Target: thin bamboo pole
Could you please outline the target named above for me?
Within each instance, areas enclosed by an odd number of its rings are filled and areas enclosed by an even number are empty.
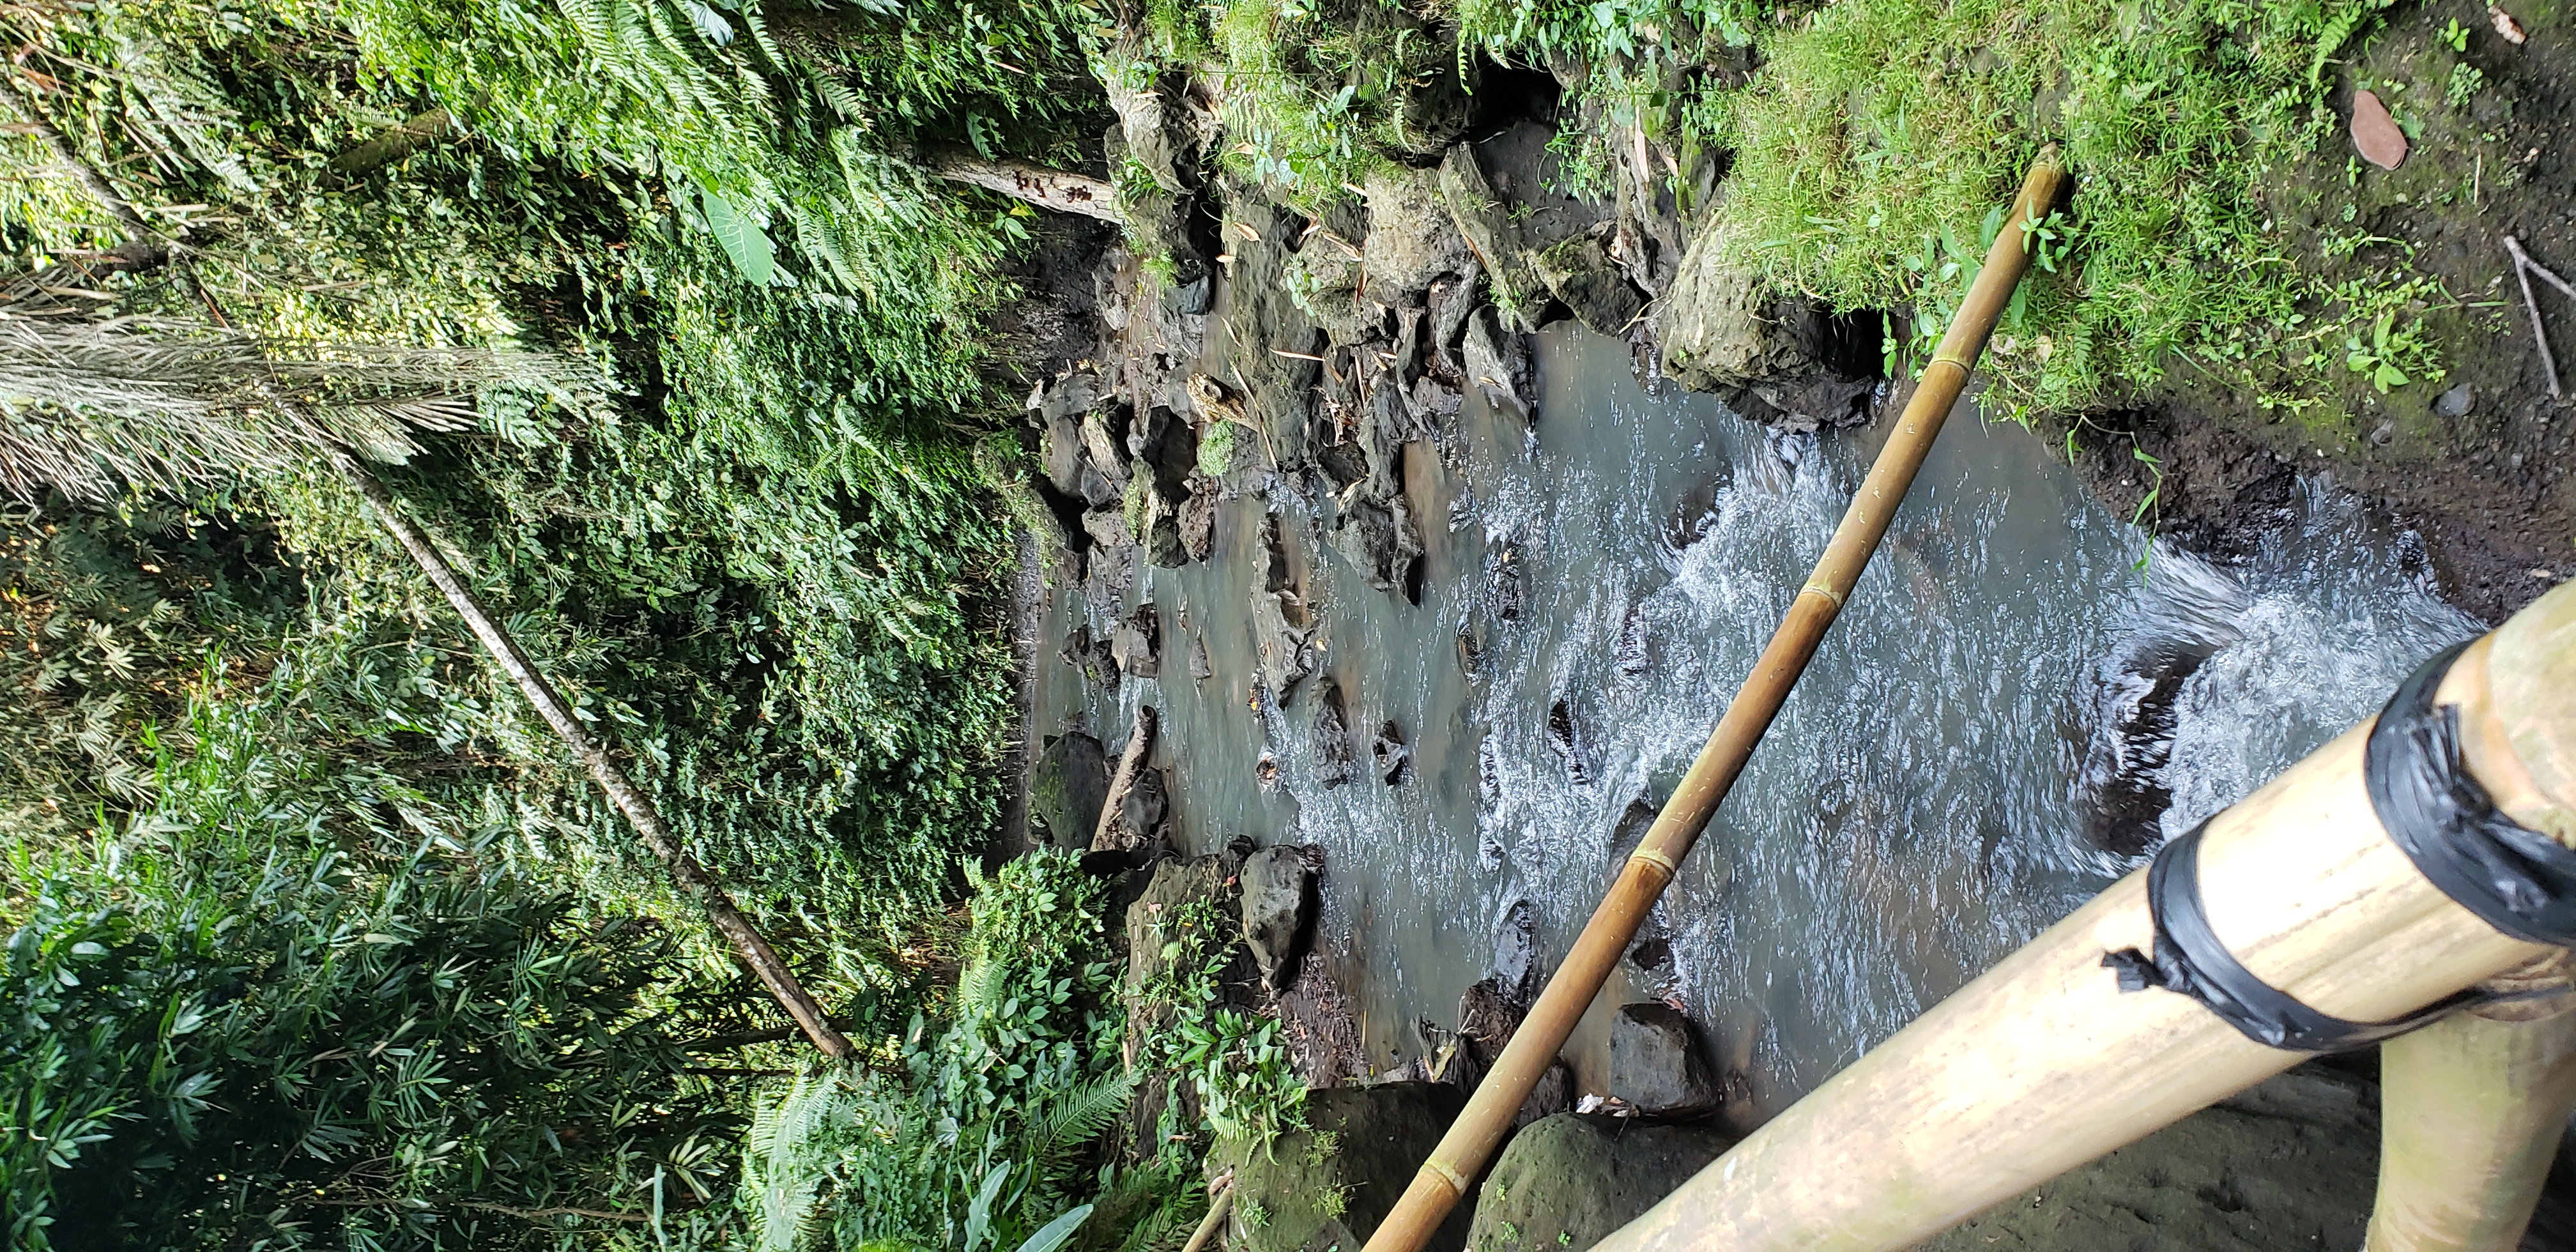
[[[2294,1065],[2302,1056],[2256,1044],[2188,997],[2159,991],[2122,994],[2103,954],[2153,944],[2143,869],[2116,884],[1772,1121],[1598,1248],[1603,1251],[1878,1252],[1909,1247],[1960,1220]],[[2554,951],[2504,936],[2431,885],[2380,826],[2363,783],[2364,723],[2336,739],[2207,824],[2199,854],[2201,894],[2215,935],[2255,975],[2324,1012],[2361,1022],[2397,1018]],[[2576,583],[2556,589],[2458,658],[2435,698],[2459,706],[2462,762],[2504,812],[2524,825],[2564,836],[2576,830]]]
[[[2535,971],[2518,971],[2498,981],[2504,990],[2525,990],[2525,984],[2562,993],[2546,999],[2479,1006],[2382,1045],[2383,1146],[2376,1200],[2364,1252],[2511,1252],[2519,1244],[2576,1100],[2576,995],[2568,995],[2565,953]]]
[[[1233,1206],[1234,1194],[1230,1181],[1221,1183],[1211,1201],[1210,1208],[1185,1245],[1182,1252],[1201,1252],[1210,1245],[1229,1217]]]
[[[1832,624],[1885,532],[1968,379],[1969,373],[2029,263],[2027,232],[2049,211],[2064,178],[2053,145],[2036,159],[2006,222],[1888,440],[1862,483],[1822,557],[1698,757],[1616,879],[1523,1023],[1416,1177],[1366,1245],[1365,1252],[1416,1252],[1433,1234],[1506,1135],[1521,1106],[1552,1063],[1612,968],[1722,802]]]
[[[401,510],[389,491],[350,454],[333,449],[327,457],[454,608],[490,656],[576,756],[684,892],[699,904],[713,926],[818,1049],[834,1060],[850,1057],[855,1051],[720,884],[666,826],[652,802],[587,732],[511,635],[493,619],[438,550]]]

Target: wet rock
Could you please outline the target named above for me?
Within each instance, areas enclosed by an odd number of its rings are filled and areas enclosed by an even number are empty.
[[[1424,552],[1407,503],[1399,494],[1382,505],[1363,496],[1349,501],[1328,541],[1378,590],[1404,594],[1419,587],[1412,575]]]
[[[1420,421],[1437,426],[1456,416],[1463,407],[1463,396],[1457,388],[1426,375],[1415,380],[1408,402],[1414,414]]]
[[[1774,427],[1801,433],[1821,428],[1847,428],[1867,423],[1878,380],[1823,374],[1782,381],[1766,381],[1753,385],[1750,395],[1737,400],[1736,408],[1747,418]]]
[[[1526,343],[1520,332],[1505,329],[1501,314],[1493,305],[1477,308],[1469,317],[1460,342],[1465,381],[1480,390],[1488,402],[1528,420],[1535,418],[1530,360]]]
[[[1597,754],[1586,727],[1579,722],[1569,699],[1560,696],[1551,702],[1547,715],[1546,728],[1548,745],[1564,764],[1572,781],[1579,785],[1588,784],[1597,774]]]
[[[1127,412],[1122,405],[1092,409],[1083,415],[1080,428],[1083,443],[1092,464],[1112,486],[1123,492],[1129,477],[1129,463],[1132,457],[1126,446]]]
[[[1191,562],[1192,556],[1184,536],[1182,522],[1186,501],[1174,499],[1157,486],[1148,493],[1144,513],[1139,525],[1138,542],[1149,562],[1160,568],[1178,568]]]
[[[1495,620],[1508,624],[1518,622],[1526,608],[1526,578],[1516,549],[1506,548],[1489,559],[1488,586],[1490,608]]]
[[[1302,600],[1291,590],[1251,593],[1251,626],[1254,636],[1259,683],[1280,706],[1288,704],[1298,683],[1314,670],[1316,662],[1311,646],[1309,619]]]
[[[1642,1115],[1652,1117],[1689,1117],[1713,1111],[1720,1102],[1720,1090],[1683,1014],[1663,1003],[1647,1002],[1623,1006],[1613,1019],[1609,1049],[1608,1094],[1633,1106]]]
[[[1469,1246],[1475,1252],[1529,1252],[1536,1249],[1580,1250],[1593,1246],[1646,1211],[1722,1155],[1733,1142],[1714,1128],[1702,1126],[1636,1126],[1612,1119],[1568,1113],[1533,1121],[1507,1144],[1478,1195]]]
[[[1176,534],[1186,559],[1191,562],[1206,561],[1212,553],[1217,502],[1217,483],[1203,475],[1192,480],[1186,498],[1180,506],[1176,523]]]
[[[1110,481],[1092,462],[1086,450],[1080,457],[1076,489],[1075,493],[1087,507],[1097,508],[1118,506],[1122,498],[1121,488]]]
[[[1551,297],[1529,264],[1519,223],[1514,222],[1471,147],[1463,144],[1451,148],[1440,165],[1439,182],[1442,196],[1463,239],[1481,267],[1497,301],[1514,311],[1516,328],[1527,328],[1540,305]]]
[[[1313,745],[1318,779],[1326,788],[1350,782],[1353,776],[1353,747],[1343,695],[1337,683],[1325,679],[1320,689],[1312,724]]]
[[[1404,741],[1399,724],[1389,719],[1383,723],[1372,743],[1372,755],[1376,774],[1385,785],[1394,786],[1403,782],[1409,773],[1412,751]]]
[[[1192,637],[1188,660],[1188,666],[1191,677],[1196,681],[1204,681],[1213,676],[1213,670],[1203,637]]]
[[[1135,537],[1129,526],[1123,509],[1114,505],[1106,505],[1085,511],[1081,520],[1082,529],[1096,546],[1113,550],[1135,546]]]
[[[1315,908],[1316,863],[1320,861],[1321,849],[1280,846],[1259,851],[1246,859],[1240,872],[1241,916],[1244,937],[1265,985],[1277,991],[1289,986],[1308,935]]]
[[[1555,1061],[1545,1070],[1516,1114],[1511,1128],[1516,1132],[1546,1118],[1569,1112],[1574,1104],[1574,1078],[1572,1069],[1561,1059]]]
[[[1083,370],[1045,387],[1031,399],[1042,429],[1044,469],[1047,479],[1057,491],[1067,496],[1082,495],[1082,474],[1086,451],[1082,428],[1082,417],[1098,399],[1098,380],[1095,374]]]
[[[1822,312],[1804,299],[1775,292],[1758,274],[1739,265],[1717,231],[1709,231],[1693,244],[1656,320],[1666,374],[1693,390],[1715,391],[1827,372],[1834,354],[1828,341],[1832,330]]]
[[[1614,863],[1622,862],[1639,847],[1661,810],[1649,793],[1642,792],[1632,798],[1612,828],[1610,851]]]
[[[1621,675],[1633,677],[1644,674],[1654,666],[1653,634],[1644,617],[1642,604],[1631,605],[1625,616],[1615,654],[1616,669]]]
[[[1357,1252],[1377,1228],[1465,1103],[1464,1092],[1449,1084],[1402,1082],[1315,1090],[1307,1094],[1305,1130],[1286,1133],[1270,1144],[1220,1137],[1204,1166],[1211,1176],[1234,1171],[1237,1215],[1226,1229],[1226,1246],[1239,1252]],[[1455,1252],[1465,1246],[1470,1212],[1462,1204],[1424,1246],[1432,1252]],[[1248,1211],[1262,1215],[1258,1223],[1243,1220]]]
[[[1031,784],[1031,809],[1049,833],[1049,841],[1062,847],[1088,843],[1106,799],[1109,769],[1102,744],[1091,735],[1075,732],[1047,739]]]
[[[1307,221],[1275,207],[1249,190],[1239,190],[1229,199],[1221,229],[1222,245],[1233,258],[1224,327],[1230,347],[1225,377],[1245,391],[1245,407],[1283,469],[1305,465],[1310,455],[1311,397],[1320,373],[1322,334],[1314,319],[1293,301],[1286,281],[1287,267]]]
[[[1460,624],[1456,638],[1456,654],[1461,676],[1473,681],[1481,679],[1483,672],[1485,621],[1481,618]]]
[[[1093,683],[1115,686],[1119,673],[1109,638],[1095,638],[1087,624],[1078,624],[1072,632],[1058,655],[1064,664],[1077,670]]]
[[[1538,952],[1534,905],[1524,897],[1513,901],[1504,911],[1496,926],[1495,937],[1494,978],[1512,1002],[1526,1006],[1536,994],[1543,971]]]
[[[2356,150],[2365,159],[2386,170],[2395,170],[2405,160],[2409,150],[2407,138],[2377,94],[2369,90],[2359,90],[2354,93],[2351,113],[2350,134]]]
[[[1156,677],[1159,673],[1159,649],[1160,635],[1159,618],[1154,605],[1149,602],[1140,606],[1113,629],[1110,642],[1112,658],[1124,674],[1137,677]]]
[[[1472,985],[1461,997],[1459,1013],[1459,1034],[1477,1042],[1493,1056],[1498,1056],[1517,1029],[1528,1008],[1519,986],[1507,984],[1500,976],[1490,976]]]
[[[1436,279],[1461,272],[1470,259],[1468,248],[1442,195],[1438,171],[1383,164],[1368,175],[1363,185],[1370,229],[1363,245],[1363,261],[1371,294],[1390,305],[1422,299]]]
[[[2441,417],[2454,420],[2468,416],[2477,406],[2477,392],[2472,384],[2462,383],[2442,393],[2434,403],[2434,412]]]
[[[1600,334],[1615,336],[1624,334],[1644,307],[1643,297],[1632,287],[1599,242],[1587,236],[1576,236],[1557,243],[1534,258],[1532,267],[1543,283],[1586,327]]]
[[[1192,426],[1169,409],[1156,404],[1143,417],[1133,422],[1125,440],[1138,473],[1150,473],[1156,483],[1176,500],[1185,492],[1185,485],[1197,469],[1197,435]]]
[[[1461,342],[1469,316],[1482,302],[1482,268],[1471,255],[1464,263],[1459,278],[1435,280],[1427,296],[1427,330],[1433,371],[1445,380],[1462,378]]]
[[[1124,831],[1139,843],[1150,845],[1154,843],[1168,813],[1168,794],[1164,771],[1150,767],[1139,770],[1119,806],[1119,822]]]
[[[1168,73],[1139,84],[1110,74],[1101,78],[1110,107],[1116,115],[1127,156],[1132,157],[1164,192],[1179,193],[1191,187],[1196,163],[1196,128],[1182,104],[1188,89],[1184,74]]]

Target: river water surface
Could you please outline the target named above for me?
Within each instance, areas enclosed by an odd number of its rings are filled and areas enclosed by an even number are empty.
[[[1428,533],[1421,604],[1373,587],[1327,543],[1334,503],[1275,480],[1222,506],[1213,560],[1176,570],[1141,569],[1123,605],[1091,604],[1064,585],[1050,592],[1034,726],[1048,732],[1079,719],[1115,751],[1140,702],[1159,708],[1178,837],[1195,852],[1230,841],[1312,842],[1326,849],[1320,945],[1357,1006],[1368,1065],[1387,1072],[1425,1051],[1416,1021],[1453,1025],[1461,992],[1495,968],[1498,932],[1525,916],[1549,967],[1580,927],[1650,812],[1686,768],[1829,537],[1881,434],[1773,435],[1707,397],[1639,385],[1624,346],[1562,322],[1537,336],[1541,395],[1534,425],[1471,401],[1452,432],[1408,458],[1408,491]],[[1677,996],[1757,1117],[1794,1099],[2141,861],[2139,853],[2231,802],[2375,708],[2416,661],[2479,626],[2435,597],[2409,542],[2316,481],[2246,563],[2223,567],[2162,546],[2091,500],[2045,440],[1961,407],[1838,623],[1656,916],[1669,964],[1625,964],[1568,1051],[1582,1090],[1600,1091],[1606,1014],[1623,1000]],[[1316,606],[1325,667],[1274,708],[1254,706],[1251,601],[1266,568],[1265,515],[1276,513],[1284,551]],[[1099,631],[1144,602],[1161,618],[1162,676],[1097,687],[1053,656],[1077,621]],[[1322,677],[1339,687],[1358,758],[1351,781],[1331,784],[1312,743]],[[1370,771],[1369,738],[1392,720],[1414,755],[1404,780],[1387,786]],[[1214,674],[1193,682],[1186,657],[1201,644]]]

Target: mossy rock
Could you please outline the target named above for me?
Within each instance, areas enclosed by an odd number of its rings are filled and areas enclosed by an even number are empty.
[[[1240,1140],[1219,1140],[1209,1155],[1211,1175],[1233,1169],[1236,1200],[1226,1247],[1243,1252],[1358,1252],[1396,1202],[1464,1104],[1465,1096],[1456,1086],[1426,1083],[1389,1083],[1309,1092],[1305,1115],[1311,1130],[1281,1135],[1267,1150]],[[1465,1247],[1473,1205],[1461,1204],[1425,1247],[1430,1252],[1456,1252]]]
[[[1590,1247],[1640,1215],[1731,1147],[1733,1141],[1713,1125],[1640,1125],[1620,1119],[1568,1113],[1540,1119],[1522,1130],[1504,1149],[1480,1191],[1468,1246],[1476,1252],[1563,1252]]]

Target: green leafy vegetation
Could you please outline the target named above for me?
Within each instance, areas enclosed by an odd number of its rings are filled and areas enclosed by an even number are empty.
[[[10,1246],[555,1248],[569,1241],[640,1247],[659,1237],[695,1245],[720,1233],[728,1218],[706,1202],[721,1192],[739,1118],[722,1090],[691,1065],[688,1044],[723,1016],[687,984],[670,931],[511,871],[505,814],[443,811],[397,775],[298,734],[299,669],[284,665],[243,700],[199,703],[162,738],[150,805],[85,839],[14,850],[4,919],[11,928],[0,984],[12,1021],[0,1044],[7,1099]]]
[[[1191,1083],[1201,1113],[1197,1125],[1182,1125],[1178,1101],[1166,1103],[1160,1139],[1168,1145],[1211,1134],[1266,1145],[1283,1133],[1305,1129],[1303,1083],[1295,1073],[1279,1036],[1279,1021],[1221,1004],[1221,977],[1232,957],[1237,928],[1210,900],[1195,900],[1157,918],[1151,936],[1162,945],[1163,974],[1137,992],[1133,1009],[1148,1022],[1137,1063],[1143,1070],[1173,1073]]]
[[[1786,289],[1808,293],[1840,311],[1910,309],[1917,342],[1948,319],[2030,160],[2055,143],[2077,178],[2069,205],[2038,240],[2042,275],[2015,299],[1987,361],[1993,382],[2020,412],[2072,412],[2155,388],[2177,370],[2276,410],[2314,410],[2347,373],[2374,391],[2441,379],[2445,369],[2422,317],[2460,302],[2398,255],[2373,254],[2375,280],[2356,281],[2306,221],[2327,191],[2314,176],[2339,125],[2331,101],[2338,57],[2377,24],[2386,0],[2205,0],[2148,9],[2109,0],[1848,0],[1834,5],[1763,5],[1736,0],[1471,0],[1452,6],[1302,6],[1243,0],[1212,7],[1203,35],[1139,41],[1225,84],[1226,165],[1304,204],[1329,199],[1374,162],[1400,158],[1400,118],[1439,73],[1472,88],[1472,61],[1551,67],[1569,86],[1554,143],[1563,190],[1608,199],[1628,180],[1673,193],[1693,232]],[[2453,110],[2464,108],[2484,82],[2463,62],[2442,91]],[[1726,166],[1721,201],[1699,204],[1693,169]]]
[[[373,359],[451,350],[574,363],[581,394],[461,378],[430,433],[356,444],[403,506],[871,1058],[890,1064],[982,1046],[965,1076],[902,1071],[895,1089],[1017,1100],[1029,1065],[1115,1070],[1116,1048],[1024,1053],[1037,1001],[964,995],[942,1041],[904,1031],[933,1000],[960,855],[992,837],[1009,695],[999,576],[1014,555],[998,482],[1018,467],[976,460],[1026,348],[976,331],[1014,294],[998,267],[1028,240],[1027,218],[930,177],[941,144],[1059,156],[1098,106],[1082,75],[1083,12],[1050,4],[823,11],[683,3],[541,6],[148,2],[0,8],[17,57],[0,100],[0,319],[39,335],[131,333],[227,345],[254,376],[315,356],[333,386]],[[0,535],[0,676],[20,708],[5,724],[6,917],[24,953],[11,992],[33,1006],[0,1041],[13,1075],[80,1074],[59,1100],[38,1082],[10,1124],[51,1127],[12,1163],[14,1246],[38,1246],[47,1220],[103,1223],[176,1246],[707,1246],[740,1238],[752,1213],[734,1202],[752,1099],[742,1081],[802,1063],[779,1017],[428,582],[303,440],[210,446],[167,427],[155,460],[102,467],[139,490],[89,505],[27,487]],[[0,423],[13,455],[123,410],[105,392],[10,384]],[[982,1244],[1010,1232],[1038,1252],[1071,1181],[990,1171]],[[1006,1134],[1083,1147],[1124,1091],[1106,1080]],[[1036,984],[1060,1013],[1093,968]],[[192,987],[230,1008],[178,1031]],[[714,1066],[687,1064],[689,1038],[727,1040]]]

